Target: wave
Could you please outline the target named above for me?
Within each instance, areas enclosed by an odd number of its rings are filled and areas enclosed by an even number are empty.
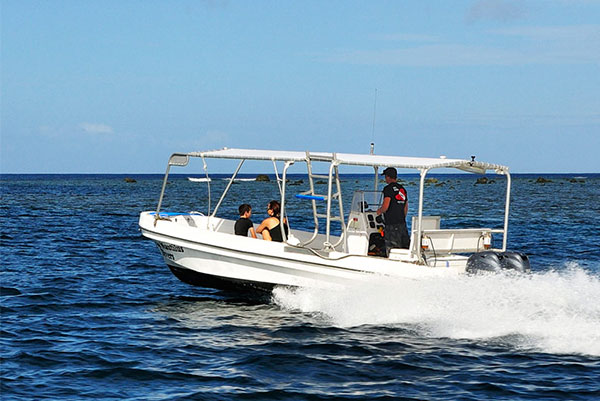
[[[304,288],[300,289],[276,288],[273,293],[273,301],[283,308],[318,314],[335,326],[352,327],[363,325],[405,325],[425,336],[443,338],[498,341],[528,351],[562,354],[579,354],[600,356],[600,276],[585,270],[575,263],[569,263],[566,268],[527,275],[496,275],[441,277],[433,277],[420,280],[406,280],[378,277],[367,282],[358,283],[342,291]]]

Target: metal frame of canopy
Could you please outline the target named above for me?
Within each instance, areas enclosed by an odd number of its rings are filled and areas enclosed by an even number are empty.
[[[202,159],[205,172],[208,178],[206,158],[241,160],[211,214],[210,207],[210,182],[207,182],[209,201],[208,211],[209,217],[214,217],[241,168],[245,160],[253,160],[272,161],[281,196],[281,214],[285,215],[286,178],[289,167],[298,161],[307,163],[310,176],[310,166],[313,161],[330,163],[328,178],[328,195],[319,196],[321,200],[327,200],[326,225],[326,240],[324,246],[332,251],[341,241],[334,245],[329,243],[330,238],[331,206],[334,175],[337,181],[343,239],[346,234],[346,228],[343,222],[343,209],[341,205],[341,194],[337,169],[339,165],[360,166],[369,166],[374,168],[375,176],[374,186],[377,191],[378,177],[378,168],[382,166],[418,170],[420,174],[418,213],[416,236],[417,244],[416,248],[419,261],[423,263],[422,238],[423,201],[425,178],[430,170],[440,168],[454,168],[464,171],[482,174],[489,170],[493,170],[498,174],[507,176],[507,182],[505,206],[504,228],[492,231],[503,234],[502,251],[506,251],[507,245],[508,222],[511,185],[511,178],[508,167],[495,164],[460,159],[406,157],[364,154],[356,154],[336,153],[240,149],[230,149],[226,148],[219,150],[184,153],[174,153],[169,157],[157,208],[155,218],[160,220],[160,211],[168,177],[171,166],[187,166],[190,157],[198,157]],[[315,223],[313,238],[300,246],[306,245],[314,240],[318,231],[318,219],[315,202],[317,199],[313,193],[311,198]],[[284,162],[281,179],[279,176],[276,162]],[[286,243],[293,246],[288,241],[281,225],[282,233]]]

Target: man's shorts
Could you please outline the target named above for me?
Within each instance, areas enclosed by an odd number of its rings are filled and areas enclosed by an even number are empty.
[[[410,237],[409,237],[406,225],[402,224],[395,225],[386,225],[385,228],[384,235],[386,250],[388,256],[391,248],[398,248],[409,249],[410,243]]]

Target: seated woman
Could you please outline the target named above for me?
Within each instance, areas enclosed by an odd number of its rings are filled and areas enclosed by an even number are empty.
[[[270,217],[269,217],[262,221],[258,228],[257,228],[255,233],[262,234],[264,240],[279,242],[283,242],[280,224],[280,204],[277,200],[273,200],[269,202],[267,212]],[[287,237],[288,232],[288,228],[287,223],[284,218],[284,230]]]

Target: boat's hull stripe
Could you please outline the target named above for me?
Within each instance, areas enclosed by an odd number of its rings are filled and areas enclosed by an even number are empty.
[[[270,292],[276,285],[271,283],[253,281],[236,279],[202,273],[189,269],[169,264],[168,265],[171,271],[178,279],[185,283],[197,286],[204,287],[214,288],[222,290],[233,290],[237,291],[242,290],[256,290],[266,292]]]

